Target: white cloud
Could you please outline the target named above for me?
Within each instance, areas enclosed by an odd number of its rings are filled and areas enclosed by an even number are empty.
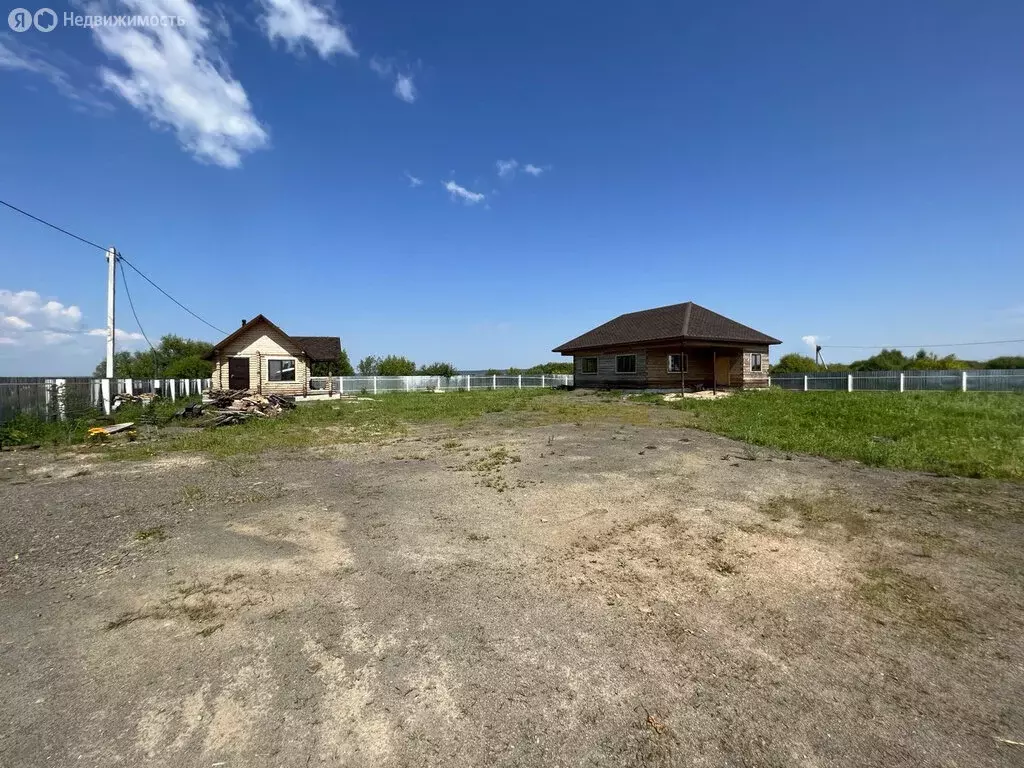
[[[199,160],[230,168],[240,166],[242,154],[266,147],[269,141],[267,132],[254,115],[246,92],[241,83],[232,77],[228,67],[217,49],[215,36],[205,14],[188,0],[123,0],[118,7],[125,6],[129,12],[149,16],[179,16],[185,21],[182,25],[142,27],[99,26],[92,29],[96,42],[105,53],[125,67],[120,71],[104,67],[100,70],[103,82],[158,126],[172,128],[182,146]],[[107,6],[92,3],[87,10],[101,14]]]
[[[496,161],[496,166],[499,177],[510,177],[514,175],[519,165],[515,159],[509,159],[507,160],[500,160]]]
[[[818,336],[814,335],[806,335],[801,337],[801,340],[810,347],[813,353],[816,354],[816,347],[825,337]]]
[[[36,311],[41,307],[42,303],[40,295],[34,291],[24,291],[14,292],[4,289],[0,289],[0,308],[19,314],[25,314],[29,312]]]
[[[142,341],[146,338],[142,333],[130,332],[119,328],[115,328],[115,341],[120,342]],[[90,336],[97,336],[106,338],[107,332],[106,328],[89,329],[86,334]]]
[[[408,103],[414,103],[417,97],[417,92],[411,75],[398,75],[394,88],[394,94],[400,99]]]
[[[82,320],[82,312],[76,304],[67,306],[55,300],[43,301],[39,293],[29,290],[14,292],[0,288],[0,309],[13,313],[14,316],[4,316],[4,324],[20,330],[28,329],[34,324],[21,316],[38,317],[46,328],[57,330],[76,329]]]
[[[110,104],[97,97],[87,89],[74,84],[70,75],[64,67],[58,65],[53,59],[62,55],[55,51],[47,51],[45,54],[7,35],[0,35],[0,69],[28,72],[45,78],[63,95],[82,107],[92,108],[96,111],[113,109]],[[75,66],[76,62],[72,61],[64,63],[70,66]]]
[[[79,307],[74,305],[66,306],[59,302],[51,300],[42,306],[40,311],[47,319],[51,327],[74,328],[78,326],[82,319],[82,313]]]
[[[453,181],[441,182],[447,191],[451,194],[453,200],[460,197],[466,204],[471,205],[477,204],[485,199],[484,194],[471,191],[461,186]]]
[[[521,164],[515,159],[511,158],[506,160],[500,160],[496,161],[496,165],[498,176],[504,178],[512,178],[519,170],[532,176],[537,177],[550,170],[550,166],[544,167],[535,165],[531,163]]]
[[[20,343],[13,338],[8,337],[4,336],[0,336],[0,345],[16,345]]]
[[[259,22],[270,41],[282,40],[288,49],[294,52],[301,51],[308,42],[322,58],[326,59],[337,53],[353,57],[358,55],[349,37],[347,28],[335,19],[332,6],[327,3],[316,3],[311,0],[258,0],[264,10]]]
[[[44,330],[41,334],[41,338],[44,344],[49,345],[64,343],[71,340],[75,337],[73,333],[58,331]]]
[[[392,59],[381,58],[374,56],[369,63],[370,69],[383,79],[389,79],[395,74],[393,92],[396,97],[408,103],[414,103],[419,96],[411,73],[403,73],[398,71],[398,67]]]
[[[409,186],[413,188],[421,186],[423,183],[422,179],[411,174],[405,171],[405,175],[408,179],[410,183]]]
[[[17,316],[5,316],[0,313],[0,323],[16,330],[25,330],[31,328],[32,324]]]

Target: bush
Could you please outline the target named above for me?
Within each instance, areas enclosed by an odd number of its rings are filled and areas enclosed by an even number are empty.
[[[533,366],[523,373],[530,375],[553,374],[573,374],[573,362],[549,362]]]
[[[456,368],[453,364],[444,362],[435,362],[431,364],[421,367],[418,373],[422,375],[435,376],[440,376],[450,378],[459,374]]]
[[[337,360],[328,362],[314,362],[311,366],[311,375],[316,376],[350,376],[354,375],[354,370],[350,361],[347,351],[342,349]]]
[[[770,373],[774,375],[808,373],[816,372],[822,369],[811,357],[794,353],[790,353],[781,357],[778,362],[770,366]]]
[[[375,375],[386,376],[403,376],[414,375],[416,372],[416,367],[414,362],[402,356],[389,355],[379,360]]]

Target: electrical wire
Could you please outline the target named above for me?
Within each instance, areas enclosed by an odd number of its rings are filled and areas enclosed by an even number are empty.
[[[118,257],[118,265],[120,269],[122,281],[129,304],[137,325],[143,337],[152,351],[154,359],[154,378],[158,378],[159,355],[156,349],[146,334],[138,317],[128,285],[122,259]]]
[[[118,254],[118,260],[123,263],[126,264],[148,283],[186,312],[206,325],[224,335],[228,335],[226,331],[217,327],[194,312],[176,299],[158,285],[122,255]]]
[[[19,208],[1,199],[0,204],[42,224],[77,240],[100,250],[106,252],[108,249],[94,242],[73,233]]]
[[[227,335],[227,332],[209,322],[183,304],[158,285],[122,255],[117,254],[118,261],[129,266],[148,283],[186,312],[206,325],[222,334]],[[83,243],[98,249],[106,253],[109,249],[30,213],[10,203],[0,199],[0,204],[35,221]],[[125,278],[122,265],[122,280]]]

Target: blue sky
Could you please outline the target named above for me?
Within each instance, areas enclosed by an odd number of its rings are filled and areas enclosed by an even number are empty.
[[[354,360],[368,354],[404,354],[420,362],[448,360],[463,368],[521,366],[557,358],[549,349],[622,312],[692,300],[785,340],[772,354],[809,350],[802,337],[814,334],[828,344],[912,344],[1024,338],[1024,6],[1019,2],[671,2],[621,3],[266,0],[218,5],[181,0],[51,4],[55,12],[178,15],[183,27],[58,27],[50,33],[0,31],[0,197],[121,252],[168,291],[225,331],[261,311],[292,334],[339,334]],[[102,354],[105,292],[103,254],[0,209],[0,376],[87,373]],[[129,273],[129,285],[149,337],[171,332],[215,341],[217,335]],[[1024,344],[936,350],[980,357],[1024,352]],[[118,322],[128,346],[142,344],[122,292]],[[825,354],[842,361],[871,352],[836,349]]]

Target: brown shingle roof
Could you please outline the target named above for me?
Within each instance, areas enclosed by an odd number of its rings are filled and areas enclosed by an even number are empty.
[[[557,347],[553,351],[567,354],[577,350],[658,341],[683,340],[762,344],[781,344],[779,340],[691,302],[677,304],[624,314]]]
[[[337,361],[341,351],[341,342],[339,337],[317,336],[290,336],[307,354],[312,362],[323,362]]]
[[[215,345],[203,359],[213,359],[218,350],[228,345],[246,330],[259,323],[265,323],[282,335],[292,340],[309,358],[311,362],[334,361],[340,356],[341,348],[340,337],[312,336],[295,336],[289,335],[263,315],[259,314],[254,318],[244,323],[237,329]]]

